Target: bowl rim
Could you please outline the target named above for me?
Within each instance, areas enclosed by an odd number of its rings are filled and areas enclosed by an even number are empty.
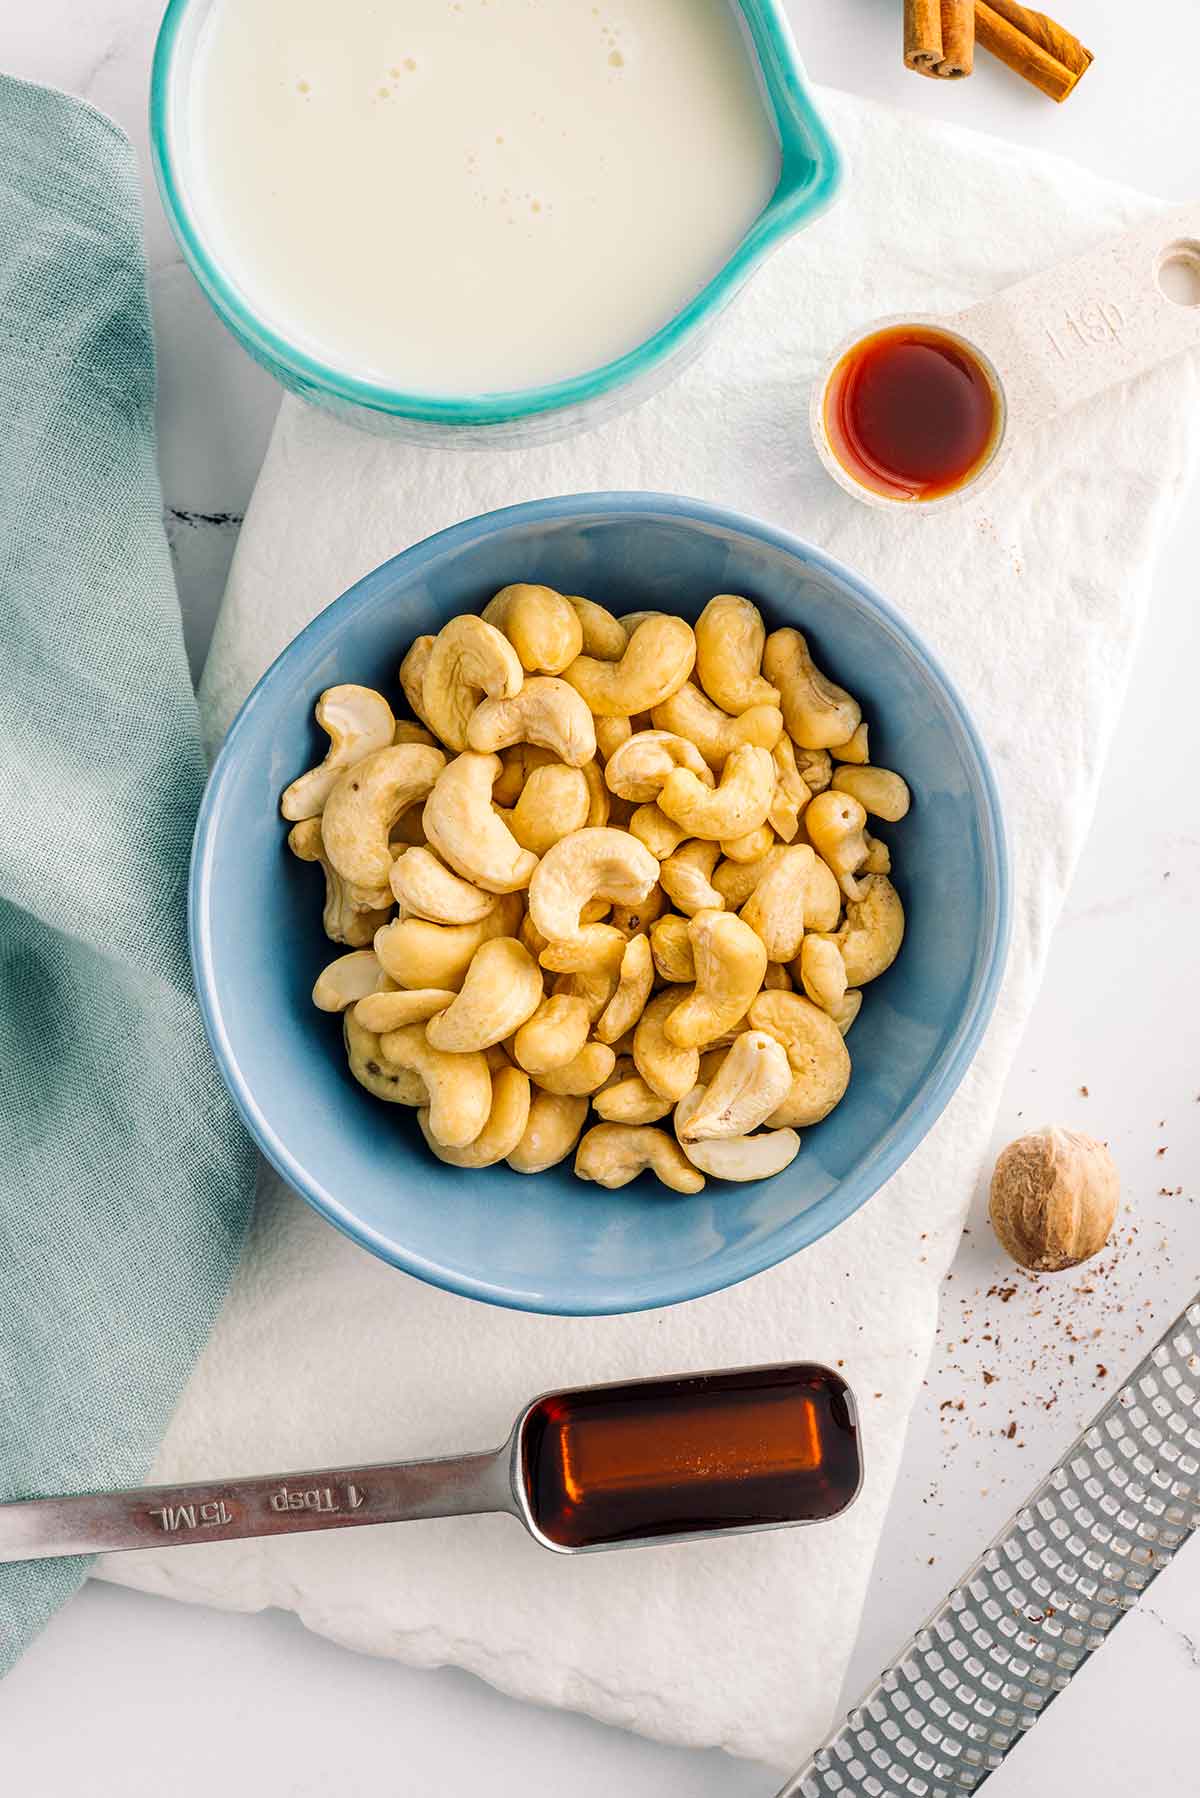
[[[356,375],[303,350],[265,321],[208,247],[178,175],[174,151],[177,93],[176,58],[183,21],[198,0],[168,0],[155,44],[150,83],[149,122],[151,158],[164,210],[187,265],[219,317],[267,367],[276,366],[296,386],[372,412],[440,425],[466,427],[514,423],[568,407],[584,405],[657,369],[727,304],[765,258],[789,236],[830,207],[842,182],[843,164],[840,151],[812,99],[805,73],[781,0],[735,0],[757,59],[765,101],[780,139],[781,171],[774,193],[731,255],[694,297],[663,326],[629,352],[579,375],[525,389],[448,396],[402,389]]]
[[[836,1228],[877,1193],[925,1137],[949,1102],[969,1067],[994,1009],[1007,956],[1011,917],[1010,862],[999,792],[982,739],[956,687],[914,628],[873,586],[840,561],[787,531],[740,513],[681,495],[619,490],[564,495],[521,503],[483,513],[427,537],[377,566],[332,600],[280,653],[255,685],[230,726],[205,788],[194,835],[188,894],[189,946],[202,1020],[216,1063],[249,1132],[280,1176],[335,1227],[386,1262],[441,1289],[506,1308],[562,1316],[618,1315],[680,1303],[725,1289],[782,1262]],[[398,568],[413,574],[466,546],[514,526],[601,520],[613,517],[668,518],[751,538],[819,570],[861,597],[897,646],[928,671],[954,715],[972,760],[982,839],[986,885],[980,939],[968,1000],[923,1092],[878,1139],[870,1163],[769,1236],[706,1263],[709,1272],[668,1271],[639,1280],[634,1291],[618,1278],[584,1298],[494,1282],[418,1255],[363,1222],[304,1169],[268,1121],[243,1075],[219,1011],[209,913],[214,848],[226,802],[237,780],[240,738],[286,674],[298,645],[322,647],[334,639],[349,609],[371,604],[379,588],[393,585]]]

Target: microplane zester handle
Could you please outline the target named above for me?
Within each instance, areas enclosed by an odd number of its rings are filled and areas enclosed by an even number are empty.
[[[1181,304],[1169,297],[1158,279],[1163,263],[1176,255],[1200,276],[1200,203],[1164,212],[1091,251],[1042,271],[943,321],[982,349],[1001,377],[1010,423],[1035,423],[1128,380],[1189,349],[1200,347],[1200,304]]]
[[[778,1794],[778,1798],[961,1798],[978,1790],[1200,1525],[1200,1298],[1177,1319],[834,1734]]]
[[[394,1464],[373,1465],[10,1502],[0,1506],[0,1563],[334,1529],[435,1517],[515,1509],[510,1477],[510,1445],[490,1453]]]

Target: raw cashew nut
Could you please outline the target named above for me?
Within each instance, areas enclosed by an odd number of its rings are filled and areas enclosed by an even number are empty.
[[[379,1038],[385,1066],[409,1070],[421,1083],[428,1108],[428,1127],[437,1141],[449,1148],[461,1148],[474,1141],[485,1127],[491,1107],[493,1079],[483,1054],[446,1054],[432,1047],[426,1039],[426,1025],[410,1024]]]
[[[481,1051],[510,1037],[535,1012],[543,997],[543,979],[537,964],[516,938],[501,937],[482,944],[471,961],[461,989],[450,1005],[427,1022],[426,1037],[432,1049],[459,1054]]]
[[[790,737],[783,735],[772,751],[776,770],[776,783],[767,820],[777,835],[789,843],[797,834],[800,814],[808,804],[812,796],[811,790],[797,768],[794,746]]]
[[[415,918],[396,920],[377,931],[373,946],[386,973],[402,988],[426,990],[433,987],[457,991],[462,985],[474,955],[484,942],[512,934],[520,922],[521,900],[515,895],[502,897],[495,910],[477,924],[446,926]]]
[[[830,752],[825,749],[809,749],[796,745],[795,758],[798,771],[812,795],[825,790],[830,786],[832,775],[832,761]]]
[[[810,935],[804,939],[799,954],[797,970],[805,993],[811,1001],[837,1020],[847,989],[846,970],[836,943],[824,936]]]
[[[503,634],[481,617],[465,614],[451,619],[436,636],[424,670],[421,689],[424,711],[417,713],[444,744],[458,752],[468,747],[467,728],[482,693],[492,698],[512,698],[521,691],[525,673],[516,651]]]
[[[356,1021],[367,1030],[382,1035],[410,1024],[424,1023],[448,1006],[456,996],[452,989],[422,989],[374,992],[360,999],[354,1009]]]
[[[620,797],[641,803],[654,801],[673,770],[680,767],[688,768],[708,787],[714,786],[713,774],[697,748],[681,736],[663,730],[648,730],[633,734],[610,755],[605,770],[605,780],[611,791]]]
[[[509,1167],[520,1173],[538,1173],[558,1164],[574,1149],[588,1112],[588,1098],[534,1091],[532,1097],[527,1125],[518,1145],[507,1157]]]
[[[650,802],[638,807],[629,820],[629,830],[661,862],[674,853],[687,838],[686,831],[664,815],[656,803]]]
[[[651,710],[654,727],[678,734],[693,743],[714,773],[719,773],[731,752],[736,748],[749,745],[774,750],[782,737],[783,719],[777,703],[752,705],[736,717],[730,717],[710,700],[693,682],[687,682],[673,694]]]
[[[526,888],[538,863],[537,856],[522,848],[491,804],[492,786],[501,768],[498,756],[467,752],[459,755],[440,772],[424,808],[423,823],[429,842],[462,877],[493,893],[506,893]]]
[[[799,1127],[815,1124],[825,1117],[842,1098],[850,1078],[850,1058],[837,1026],[827,1014],[800,994],[775,991],[761,993],[750,1007],[749,1019],[752,1030],[762,1030],[777,1038],[786,1051],[792,1074],[792,1089],[766,1121],[773,1127]]]
[[[869,728],[865,721],[860,723],[851,737],[843,744],[835,746],[832,751],[833,758],[842,763],[864,765],[869,762]]]
[[[706,910],[694,915],[689,926],[697,977],[694,991],[667,1016],[663,1027],[669,1040],[681,1047],[697,1049],[711,1045],[714,1039],[735,1026],[745,1016],[762,985],[768,958],[760,937],[739,917],[724,911]]]
[[[318,977],[312,992],[313,1003],[318,1009],[328,1012],[341,1012],[352,1006],[369,994],[380,993],[391,983],[372,949],[360,949],[339,957],[327,966]]]
[[[286,820],[299,821],[320,815],[336,781],[345,770],[392,743],[395,722],[388,700],[371,688],[346,683],[329,688],[319,696],[315,709],[316,721],[331,741],[323,762],[291,783],[281,797],[281,813]]]
[[[754,705],[779,706],[780,695],[776,687],[760,673],[766,639],[765,628],[758,608],[742,596],[723,594],[712,598],[695,624],[697,676],[704,691],[724,712],[738,716]]]
[[[763,671],[779,690],[786,729],[799,747],[810,749],[826,749],[849,741],[861,721],[861,710],[855,699],[817,670],[802,632],[786,628],[775,631],[767,638],[763,656]],[[801,770],[811,788],[813,784],[802,766]]]
[[[570,766],[581,767],[596,755],[596,729],[592,715],[580,694],[564,680],[543,676],[527,678],[516,695],[485,699],[472,714],[466,729],[467,746],[481,754],[523,743],[541,746]]]
[[[410,709],[421,722],[428,726],[429,720],[425,713],[423,692],[425,675],[435,639],[432,635],[421,635],[414,639],[399,668],[399,681]]]
[[[660,978],[670,983],[691,985],[695,980],[695,965],[687,919],[674,914],[668,914],[655,922],[650,929],[651,950],[656,970]]]
[[[597,1091],[607,1081],[615,1066],[615,1053],[608,1045],[590,1040],[569,1064],[536,1076],[536,1083],[542,1090],[561,1096],[587,1096]]]
[[[805,930],[809,871],[815,858],[811,847],[799,846],[784,849],[770,859],[770,864],[741,909],[740,917],[760,936],[770,962],[789,962],[800,952]]]
[[[855,871],[861,869],[869,853],[865,837],[866,811],[851,794],[837,790],[836,784],[827,791],[814,797],[805,814],[806,830],[811,843],[821,858],[833,872],[848,899],[860,898],[860,883],[854,879]]]
[[[666,910],[666,899],[660,884],[655,884],[643,900],[631,905],[619,905],[612,907],[611,922],[627,938],[648,933],[653,923]]]
[[[620,966],[617,989],[597,1023],[595,1034],[602,1043],[611,1045],[633,1027],[642,1014],[653,987],[654,966],[649,939],[644,935],[633,935],[626,945]]]
[[[638,1072],[653,1092],[676,1103],[696,1082],[699,1066],[699,1054],[695,1048],[682,1048],[666,1036],[664,1027],[666,1019],[678,1006],[680,995],[677,991],[668,991],[658,995],[648,1003],[635,1029],[633,1045],[633,1058]]]
[[[629,1071],[608,1084],[594,1095],[592,1102],[597,1113],[604,1121],[636,1125],[654,1123],[667,1116],[673,1110],[673,1102],[654,1093],[641,1076]]]
[[[592,714],[627,717],[648,711],[678,689],[687,679],[695,662],[696,644],[691,627],[679,617],[655,613],[643,619],[630,634],[626,650],[619,661],[613,662],[582,655],[564,671],[564,677],[582,695]]]
[[[627,941],[623,933],[610,924],[596,922],[582,922],[578,935],[566,941],[549,941],[538,957],[542,968],[555,973],[617,974]]]
[[[692,1165],[715,1178],[733,1182],[744,1183],[771,1177],[783,1171],[795,1158],[800,1146],[800,1138],[793,1129],[784,1128],[753,1135],[696,1141],[682,1139],[694,1113],[704,1102],[705,1088],[698,1086],[676,1106],[675,1123],[683,1151]]]
[[[632,725],[629,718],[604,716],[594,719],[598,756],[604,763],[625,742],[632,736]]]
[[[588,785],[581,769],[557,762],[532,770],[508,819],[512,835],[522,847],[539,856],[544,855],[556,842],[585,827],[590,804]]]
[[[745,1136],[762,1124],[790,1092],[792,1076],[787,1054],[780,1041],[764,1031],[750,1030],[738,1036],[723,1058],[719,1069],[698,1103],[689,1107],[686,1119],[677,1122],[677,1134],[686,1151],[686,1145],[703,1139]]]
[[[289,847],[298,860],[319,864],[324,874],[326,893],[322,920],[326,935],[333,941],[355,948],[365,947],[372,943],[376,930],[386,923],[390,915],[391,905],[365,908],[352,903],[345,883],[330,863],[324,851],[319,816],[296,823],[287,837]]]
[[[840,766],[832,777],[832,789],[852,795],[868,814],[893,823],[907,815],[910,805],[910,794],[906,782],[898,775],[888,770],[872,766]]]
[[[390,879],[391,890],[404,913],[437,923],[454,925],[478,923],[495,911],[498,896],[481,890],[452,872],[427,847],[410,847],[397,857],[391,868]]]
[[[722,840],[719,846],[721,855],[730,861],[747,863],[756,862],[766,855],[775,844],[776,838],[773,830],[769,824],[765,823],[739,837]]]
[[[713,790],[688,769],[675,768],[661,789],[658,802],[663,812],[685,828],[690,835],[717,841],[739,837],[763,824],[774,792],[775,770],[771,752],[756,746],[745,746],[732,751],[724,765],[719,785]]]
[[[428,1107],[418,1109],[418,1122],[428,1146],[439,1159],[457,1167],[476,1168],[491,1166],[503,1160],[516,1149],[526,1131],[531,1105],[531,1084],[526,1074],[508,1064],[492,1073],[492,1102],[485,1127],[470,1145],[460,1148],[450,1148],[438,1141],[431,1127]]]
[[[712,884],[711,878],[720,854],[718,843],[698,839],[687,842],[661,864],[660,882],[665,892],[679,911],[690,917],[702,910],[721,910],[724,904],[722,897]]]
[[[604,1123],[595,1126],[586,1133],[577,1150],[574,1172],[582,1180],[593,1181],[611,1189],[622,1187],[646,1171],[653,1172],[660,1182],[677,1192],[694,1193],[703,1189],[705,1179],[689,1162],[676,1142],[665,1131],[651,1127]]]
[[[659,878],[658,860],[635,838],[623,831],[605,828],[585,828],[554,845],[539,862],[529,884],[528,902],[530,918],[551,946],[580,943],[584,931],[579,917],[587,901],[600,898],[623,904],[635,904],[644,900]],[[612,930],[612,926],[594,925],[585,927],[590,931]]]
[[[391,905],[389,878],[393,859],[389,844],[390,830],[402,813],[429,793],[446,762],[441,751],[422,745],[403,745],[381,748],[341,774],[329,795],[322,818],[322,838],[327,858],[349,888],[349,898],[364,908]]]
[[[535,1079],[571,1064],[586,1045],[591,1023],[586,1002],[576,995],[556,994],[543,1000],[536,1011],[517,1031],[512,1046],[512,1052],[519,1065]]]
[[[565,596],[576,613],[582,628],[582,654],[598,660],[616,662],[622,658],[628,643],[628,633],[614,615],[603,607],[582,596]]]
[[[861,897],[847,903],[845,923],[830,939],[839,948],[849,984],[856,988],[879,976],[891,965],[899,951],[905,928],[904,910],[899,895],[889,879],[883,875],[868,875],[861,882]]]
[[[484,609],[482,617],[505,635],[516,650],[526,672],[556,675],[580,655],[583,645],[583,631],[581,621],[568,600],[550,587],[515,583],[500,590]]]
[[[343,1013],[343,1031],[344,1045],[351,1074],[371,1095],[388,1103],[416,1106],[424,1102],[425,1090],[423,1083],[411,1070],[387,1064],[383,1057],[379,1035],[363,1027],[357,1020],[353,1008]]]

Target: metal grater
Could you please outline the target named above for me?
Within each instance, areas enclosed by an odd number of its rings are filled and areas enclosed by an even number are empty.
[[[781,1798],[956,1798],[977,1791],[1200,1524],[1200,1304],[1199,1298],[1177,1319],[833,1735],[777,1795]]]

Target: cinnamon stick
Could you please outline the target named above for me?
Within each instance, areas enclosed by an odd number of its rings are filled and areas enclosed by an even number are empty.
[[[928,76],[953,79],[969,75],[973,67],[974,19],[973,0],[904,0],[904,54],[906,66]]]
[[[1021,4],[1019,0],[975,0],[975,29],[979,43],[1025,79],[1060,104],[1069,95],[1094,58],[1091,52],[1072,34],[1048,16]]]

